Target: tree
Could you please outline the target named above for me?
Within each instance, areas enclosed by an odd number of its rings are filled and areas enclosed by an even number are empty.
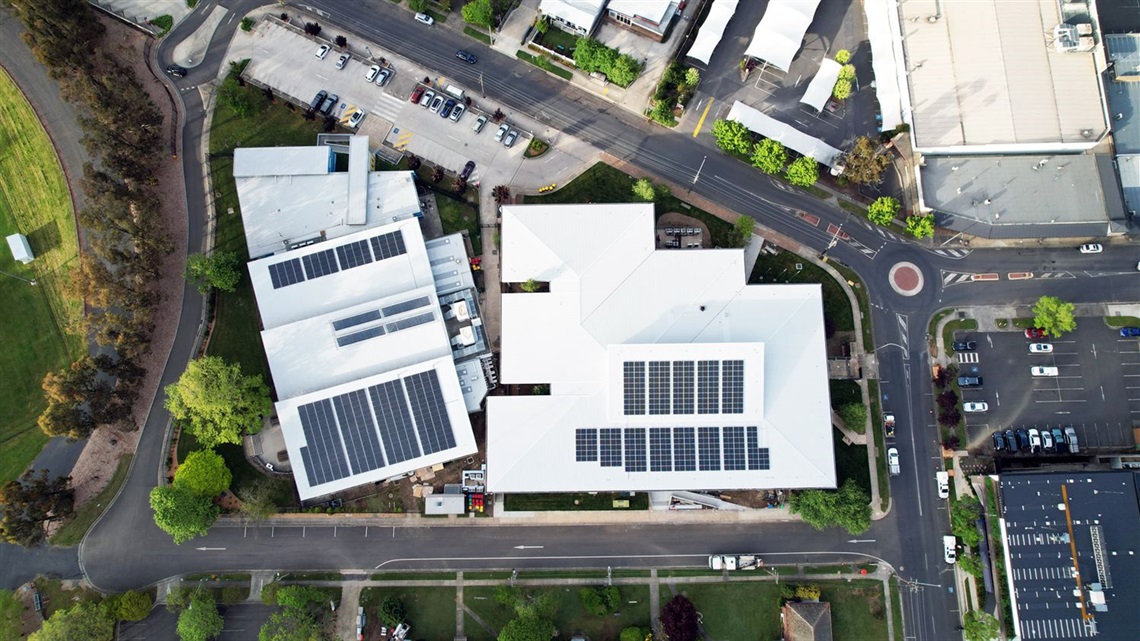
[[[849,98],[852,94],[853,86],[851,81],[843,78],[838,78],[834,86],[832,94],[834,98],[841,101]]]
[[[746,155],[752,150],[752,134],[744,125],[736,121],[721,119],[714,121],[713,134],[719,147],[728,153],[741,156]]]
[[[856,431],[862,433],[865,429],[868,413],[866,407],[860,403],[851,403],[843,405],[839,410],[838,414],[848,428]]]
[[[153,599],[149,593],[130,590],[124,593],[109,597],[106,603],[108,610],[118,621],[141,621],[148,616],[154,604]]]
[[[180,544],[197,536],[205,535],[218,516],[219,510],[209,498],[198,495],[188,489],[172,486],[153,488],[150,494],[150,505],[154,512],[154,519],[157,526],[172,536],[175,543]]]
[[[378,610],[378,616],[381,622],[390,627],[395,627],[404,621],[407,615],[405,603],[400,597],[393,595],[388,595],[382,602]]]
[[[663,607],[659,618],[662,629],[669,641],[694,641],[698,634],[698,617],[696,609],[688,599],[681,595],[677,595]]]
[[[870,497],[854,480],[849,479],[837,490],[805,490],[792,493],[789,505],[792,512],[799,514],[805,522],[820,530],[830,527],[842,527],[852,534],[860,534],[870,528]]]
[[[209,255],[197,254],[192,254],[187,257],[186,279],[195,283],[199,291],[205,295],[212,287],[224,292],[234,292],[241,278],[240,264],[236,253],[225,251],[220,251]]]
[[[608,586],[603,588],[595,587],[580,588],[579,595],[586,612],[597,617],[603,617],[617,609],[620,604],[620,590],[615,586]]]
[[[755,222],[752,218],[746,215],[742,215],[734,222],[732,236],[733,246],[738,247],[744,247],[750,242]]]
[[[642,201],[649,202],[653,202],[657,195],[653,182],[647,178],[642,178],[635,181],[632,186],[632,191],[635,198]]]
[[[979,579],[983,578],[983,565],[980,557],[975,554],[963,554],[957,558],[957,565],[965,572]]]
[[[791,163],[788,167],[786,173],[786,177],[789,183],[793,185],[804,187],[813,185],[818,179],[818,163],[813,159],[806,156],[802,156]]]
[[[906,230],[914,237],[919,239],[933,237],[935,227],[933,214],[927,214],[925,215],[912,215],[906,218]]]
[[[89,602],[82,602],[70,608],[56,612],[46,620],[40,630],[32,633],[29,637],[29,641],[111,641],[114,637],[114,619],[107,609],[100,604]]]
[[[944,410],[955,408],[957,405],[959,400],[959,396],[954,390],[950,389],[943,392],[937,397],[937,403],[940,408]]]
[[[698,69],[691,67],[686,69],[684,77],[684,84],[689,87],[694,87],[700,82],[700,73]]]
[[[318,36],[322,30],[321,26],[317,23],[310,22],[304,25],[304,32],[309,35]]]
[[[541,16],[536,20],[535,27],[536,31],[540,34],[546,34],[550,26],[548,21],[545,16]]]
[[[276,596],[277,605],[289,611],[314,618],[320,618],[327,610],[327,594],[319,588],[308,586],[290,585],[280,587]]]
[[[243,376],[240,365],[227,363],[219,357],[207,356],[191,361],[177,383],[167,386],[165,405],[175,420],[182,422],[203,446],[211,448],[223,443],[239,444],[243,434],[260,431],[263,416],[272,410],[268,389],[260,375]]]
[[[854,65],[846,64],[841,67],[838,77],[840,79],[852,81],[856,78],[856,70]]]
[[[870,185],[876,185],[882,183],[882,174],[891,161],[889,155],[879,152],[877,142],[865,136],[859,136],[853,143],[851,149],[846,152],[841,161],[844,168],[842,176],[851,182]]]
[[[636,59],[626,54],[618,55],[608,70],[607,75],[608,79],[621,86],[627,87],[634,82],[640,73],[642,66]]]
[[[274,500],[274,487],[268,479],[262,478],[253,483],[241,486],[237,493],[238,498],[242,501],[240,508],[243,514],[256,521],[264,520],[276,514],[278,507]]]
[[[177,624],[177,633],[182,641],[206,641],[220,634],[224,625],[223,617],[219,612],[216,604],[212,597],[207,592],[199,590],[192,596],[189,607],[180,613]]]
[[[534,279],[529,279],[519,286],[524,292],[531,293],[537,292],[540,286],[538,282]]]
[[[426,0],[409,0],[408,5],[411,10],[418,13],[422,13],[426,8]]]
[[[649,634],[647,631],[639,627],[628,627],[623,629],[620,635],[620,641],[646,641]]]
[[[31,469],[24,473],[19,480],[13,480],[0,487],[0,502],[3,510],[0,522],[0,537],[11,543],[25,547],[31,547],[41,544],[45,538],[44,525],[50,522],[62,520],[74,515],[74,491],[69,487],[70,477],[61,476],[49,481],[46,469],[41,469],[38,477]]]
[[[326,637],[323,631],[323,626],[322,622],[287,611],[279,611],[272,614],[269,619],[261,628],[259,634],[259,641],[325,641]]]
[[[673,109],[668,102],[663,99],[661,100],[656,100],[649,114],[650,119],[669,127],[675,126],[677,122]]]
[[[1049,296],[1041,296],[1033,307],[1034,319],[1034,327],[1044,329],[1047,335],[1054,338],[1059,337],[1064,333],[1074,331],[1077,325],[1074,316],[1075,307],[1073,303],[1063,301],[1057,297]]]
[[[505,185],[498,185],[493,188],[492,194],[496,204],[503,204],[511,200],[511,195],[509,187]]]
[[[868,220],[877,224],[885,226],[890,224],[896,217],[900,209],[900,203],[894,198],[887,196],[877,198],[867,209]]]
[[[785,148],[780,142],[768,138],[764,138],[759,142],[755,144],[751,158],[752,165],[768,175],[776,175],[784,171],[787,161],[787,152]]]
[[[445,174],[443,167],[439,165],[437,165],[432,169],[431,180],[434,183],[439,183],[443,178]]]
[[[503,628],[498,637],[498,641],[549,641],[554,635],[554,625],[550,619],[528,613],[516,617],[510,621]]]
[[[842,65],[847,64],[851,58],[851,54],[849,50],[841,49],[836,52],[834,57],[835,61]]]
[[[990,641],[998,637],[999,629],[999,625],[997,619],[984,611],[974,610],[966,613],[964,619],[964,633],[967,641]]]
[[[953,505],[950,512],[951,526],[952,533],[961,540],[964,545],[971,548],[977,546],[981,537],[977,527],[977,522],[982,516],[982,506],[976,497],[966,495],[959,498]]]
[[[174,486],[187,489],[200,496],[211,498],[216,496],[228,489],[232,480],[232,473],[228,468],[224,458],[212,450],[198,450],[190,453],[182,463],[177,468],[174,479]]]
[[[343,35],[339,35],[335,37],[334,42],[335,45],[342,48],[347,47],[347,38]]]
[[[274,581],[263,586],[261,593],[262,602],[266,605],[271,606],[276,606],[278,592],[282,586],[279,582]]]
[[[254,106],[250,93],[242,88],[238,83],[239,77],[232,76],[224,80],[218,92],[218,103],[227,107],[237,117],[243,119],[249,117],[253,110]]]
[[[462,15],[465,22],[488,28],[492,26],[494,18],[494,9],[490,0],[474,0],[462,7]]]
[[[188,585],[175,585],[170,588],[165,600],[166,607],[169,612],[177,614],[189,605],[190,601],[195,589]]]
[[[93,62],[91,52],[97,50],[97,44],[104,32],[104,26],[95,18],[86,3],[79,0],[53,0],[49,1],[16,3],[11,5],[16,15],[25,25],[24,39],[37,58],[47,67],[52,77],[57,79],[67,74],[89,69]]]

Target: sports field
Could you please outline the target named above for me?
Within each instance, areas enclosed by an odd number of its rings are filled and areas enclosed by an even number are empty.
[[[82,338],[69,330],[76,325],[82,314],[81,302],[66,296],[66,271],[77,261],[77,241],[71,200],[59,160],[37,116],[10,77],[0,69],[0,237],[20,232],[26,235],[37,259],[27,266],[15,261],[5,241],[0,249],[0,382],[0,483],[16,478],[38,453],[47,439],[35,423],[45,404],[40,384],[46,372],[62,368],[83,352]]]

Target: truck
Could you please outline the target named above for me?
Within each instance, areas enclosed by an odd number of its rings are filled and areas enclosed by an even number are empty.
[[[883,421],[885,432],[887,437],[893,437],[895,430],[895,416],[891,413],[883,413]]]
[[[710,555],[708,561],[708,567],[713,570],[722,571],[753,570],[763,566],[763,561],[758,555],[750,554],[731,554],[729,555]]]

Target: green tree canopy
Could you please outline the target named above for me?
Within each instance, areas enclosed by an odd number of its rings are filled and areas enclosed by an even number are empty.
[[[117,619],[123,621],[140,621],[146,618],[153,607],[154,603],[150,593],[130,590],[124,593],[109,597],[106,603],[111,614]]]
[[[746,215],[741,215],[735,222],[733,226],[732,239],[735,247],[744,247],[750,242],[755,224],[755,220]]]
[[[608,79],[613,82],[626,88],[636,80],[641,71],[642,65],[636,59],[626,54],[621,54],[615,58],[607,73]]]
[[[820,530],[830,527],[842,527],[852,534],[860,534],[870,528],[871,510],[869,505],[870,497],[854,480],[848,478],[838,490],[805,490],[793,492],[789,504],[791,511],[800,515],[805,522]]]
[[[628,627],[623,629],[620,635],[620,641],[646,641],[649,634],[647,631],[639,627]]]
[[[0,503],[3,511],[0,520],[0,538],[14,544],[29,547],[37,546],[45,540],[44,524],[68,518],[74,513],[74,492],[70,486],[70,477],[58,477],[49,481],[46,469],[42,469],[37,476],[31,469],[24,473],[19,480],[13,480],[0,487]]]
[[[406,607],[403,600],[399,597],[395,595],[389,595],[382,601],[378,611],[378,617],[384,624],[390,627],[395,627],[404,621],[407,615]]]
[[[959,498],[950,509],[951,532],[960,539],[965,546],[972,548],[978,545],[981,537],[975,522],[982,516],[982,507],[979,501],[975,497],[967,495]]]
[[[408,0],[408,5],[411,10],[418,13],[422,13],[426,8],[426,0]]]
[[[185,277],[189,281],[194,282],[201,293],[207,294],[211,287],[226,292],[234,292],[241,278],[241,267],[237,256],[234,252],[220,251],[209,255],[195,253],[188,256]]]
[[[721,119],[714,121],[713,134],[719,147],[728,153],[741,156],[749,154],[752,149],[752,134],[744,125],[736,121]]]
[[[890,224],[894,220],[900,209],[900,204],[896,199],[886,196],[878,198],[870,204],[867,210],[868,219],[876,224],[885,226]]]
[[[213,498],[229,488],[233,475],[226,465],[225,459],[212,450],[198,450],[190,453],[182,463],[177,468],[174,479],[174,486],[188,489],[201,496]]]
[[[787,152],[785,147],[779,142],[768,138],[764,138],[759,142],[755,144],[751,158],[751,164],[765,173],[771,175],[777,175],[784,171],[787,161]]]
[[[837,79],[837,80],[833,88],[833,97],[839,100],[845,100],[852,95],[853,88],[852,81],[841,77]]]
[[[923,215],[912,215],[906,218],[906,228],[908,233],[919,239],[932,237],[935,229],[933,213]]]
[[[202,445],[211,448],[223,443],[239,444],[243,434],[260,431],[263,416],[272,410],[268,389],[260,375],[244,376],[239,364],[228,364],[219,357],[207,356],[191,361],[178,382],[166,387],[166,407],[174,418],[183,423]]]
[[[180,544],[197,536],[205,535],[209,528],[216,520],[219,510],[208,497],[201,496],[188,489],[174,486],[155,487],[150,494],[150,505],[154,512],[154,519],[157,526],[172,536],[176,544]]]
[[[277,593],[277,605],[291,611],[316,617],[327,610],[327,594],[318,587],[287,585],[280,588]]]
[[[813,158],[802,156],[791,163],[788,167],[786,173],[787,181],[794,185],[804,187],[813,185],[819,179],[818,164]]]
[[[241,510],[246,516],[256,521],[264,520],[277,513],[278,507],[274,500],[274,488],[272,482],[267,479],[262,478],[251,484],[244,484],[237,491],[237,497],[242,500]]]
[[[684,79],[684,84],[690,87],[694,87],[700,82],[700,74],[699,70],[693,67],[691,67],[685,70]]]
[[[862,434],[865,430],[868,415],[867,408],[861,403],[850,403],[844,405],[839,409],[838,414],[848,428]]]
[[[979,579],[983,578],[983,564],[979,556],[971,553],[958,556],[957,561],[957,565],[965,572]]]
[[[964,633],[967,641],[991,641],[998,638],[999,627],[997,619],[984,611],[974,610],[967,613],[964,618]]]
[[[633,181],[632,190],[634,197],[641,201],[652,202],[656,199],[657,193],[651,180],[647,178],[643,178]]]
[[[41,628],[29,636],[29,641],[111,641],[114,637],[114,618],[101,604],[83,602],[68,609],[55,612],[50,618],[46,620]]]
[[[324,634],[322,622],[288,611],[279,611],[272,614],[269,619],[261,628],[259,634],[259,641],[325,641],[329,638]]]
[[[844,155],[841,162],[844,168],[842,176],[851,182],[870,185],[881,184],[883,171],[890,165],[891,160],[888,154],[879,152],[879,143],[866,136],[859,136],[854,142],[851,147]]]
[[[224,626],[224,621],[213,598],[207,592],[199,590],[191,597],[190,606],[180,613],[177,624],[177,633],[182,641],[206,641],[220,634]]]
[[[1074,316],[1075,307],[1073,303],[1063,301],[1057,297],[1049,296],[1041,296],[1033,307],[1034,319],[1034,326],[1045,330],[1048,336],[1056,338],[1067,332],[1075,331],[1077,325]]]
[[[554,626],[551,620],[528,613],[514,618],[504,626],[498,637],[498,641],[550,641],[554,634]]]
[[[488,29],[492,24],[494,17],[494,9],[490,0],[473,0],[462,7],[462,15],[465,22],[481,26]]]
[[[851,58],[851,54],[849,50],[841,49],[836,52],[834,57],[835,61],[842,65],[847,64]]]

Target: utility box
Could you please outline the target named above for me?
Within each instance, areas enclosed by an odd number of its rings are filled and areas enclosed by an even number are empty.
[[[20,263],[27,264],[33,261],[35,257],[33,253],[26,237],[22,234],[17,233],[7,237],[8,244],[14,259]]]

